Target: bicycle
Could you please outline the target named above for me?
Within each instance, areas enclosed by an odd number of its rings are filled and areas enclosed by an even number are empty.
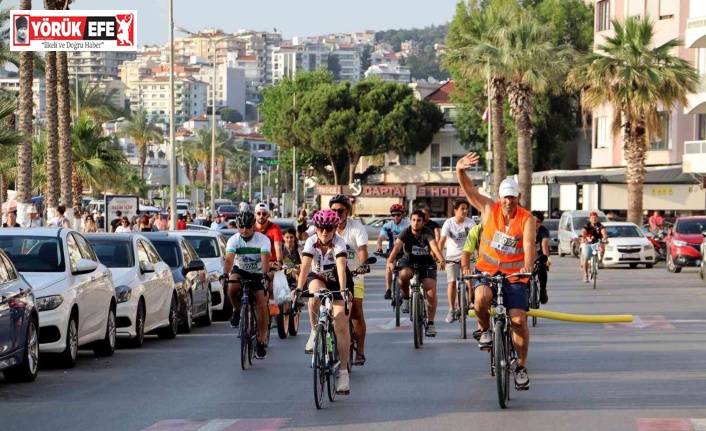
[[[280,339],[285,339],[289,336],[296,336],[299,328],[300,318],[301,304],[294,303],[288,300],[280,306],[280,312],[276,319],[276,324],[278,335]],[[289,283],[290,289],[296,288],[296,280]],[[293,268],[286,266],[282,269],[286,271]]]
[[[399,272],[397,268],[393,271],[392,289],[393,289],[391,302],[391,306],[394,308],[395,316],[395,323],[396,327],[399,327],[401,323],[401,305],[403,301],[402,293],[401,292],[398,281]],[[390,252],[389,250],[386,252],[375,252],[374,255],[379,256],[388,259]]]
[[[337,392],[336,379],[340,365],[340,360],[337,348],[337,341],[334,328],[333,301],[343,299],[345,314],[349,316],[348,303],[348,290],[344,295],[339,291],[333,291],[323,288],[317,293],[297,292],[295,303],[300,298],[316,298],[320,300],[319,320],[315,328],[315,344],[312,360],[314,391],[314,398],[317,409],[322,409],[325,385],[327,390],[329,401],[334,403]]]
[[[414,264],[412,267],[413,275],[410,281],[410,291],[411,319],[413,323],[413,329],[414,345],[416,349],[420,348],[423,344],[423,340],[428,326],[428,312],[426,300],[426,293],[419,278],[419,271],[423,269],[436,269],[436,265],[422,265]],[[395,270],[401,270],[401,267],[396,267]]]
[[[353,367],[354,353],[357,352],[357,342],[355,337],[355,333],[353,324],[352,319],[349,319],[350,345],[349,352],[348,371],[351,372]],[[371,265],[376,263],[377,259],[374,257],[370,257],[361,265]],[[351,272],[354,277],[361,274],[364,274],[369,271],[362,271],[360,267],[355,270]]]
[[[596,289],[598,268],[598,259],[600,243],[593,244],[587,244],[591,249],[591,257],[589,261],[589,280],[593,281],[593,289]]]
[[[461,330],[461,339],[467,339],[467,324],[468,312],[471,306],[468,294],[468,287],[466,282],[460,277],[456,281],[456,306],[454,312],[454,316],[459,322]],[[447,264],[458,264],[460,267],[460,261],[447,260]]]
[[[534,266],[530,280],[529,305],[530,309],[540,309],[540,286],[537,274],[541,267],[540,265],[546,265],[547,260],[548,260],[547,256],[541,255],[536,258],[534,262]],[[536,316],[532,316],[532,326],[536,327],[538,320]]]
[[[240,284],[242,297],[241,302],[239,329],[238,337],[241,342],[241,369],[245,371],[248,365],[252,366],[258,337],[257,314],[256,307],[250,304],[250,294],[253,286],[258,287],[262,286],[263,281],[255,279],[241,279],[239,280],[224,280],[225,284]],[[268,325],[268,337],[266,342],[269,343],[269,322]]]
[[[531,277],[533,273],[523,273],[519,272],[507,275],[503,274],[492,276],[486,273],[481,274],[463,275],[463,279],[481,279],[497,288],[498,295],[491,303],[491,309],[495,312],[491,314],[489,331],[492,337],[493,343],[490,349],[491,375],[496,377],[499,404],[502,409],[506,408],[510,399],[509,386],[510,372],[515,370],[517,363],[517,355],[512,338],[512,331],[510,318],[503,304],[504,289],[505,279],[515,277]]]

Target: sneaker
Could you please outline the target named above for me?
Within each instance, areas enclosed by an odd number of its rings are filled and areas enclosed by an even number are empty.
[[[604,269],[604,265],[602,261],[599,261],[598,264],[598,269]]]
[[[279,308],[275,302],[273,301],[269,301],[268,306],[268,308],[270,316],[277,316],[280,312]]]
[[[514,374],[515,381],[515,385],[516,389],[522,391],[530,389],[530,380],[527,371],[525,367],[518,367],[515,371],[515,376]]]
[[[546,289],[540,289],[540,303],[542,304],[546,304],[548,301],[548,295]]]
[[[482,349],[486,349],[491,347],[492,345],[492,337],[489,331],[483,331],[480,336],[480,338],[478,341],[479,347]]]
[[[584,274],[583,281],[584,283],[588,283],[589,282],[589,278],[587,274]]]
[[[256,347],[255,356],[256,359],[265,359],[267,356],[267,347],[264,343],[258,342]]]
[[[391,289],[387,289],[385,292],[384,297],[384,299],[389,300],[393,299],[392,298],[392,294]]]
[[[401,308],[402,313],[408,313],[410,312],[409,303],[409,299],[403,299],[402,305]]]
[[[315,345],[315,339],[316,333],[312,331],[306,344],[305,349],[305,353],[308,354],[313,354],[313,352]]]
[[[426,332],[426,336],[429,337],[435,337],[437,334],[437,332],[433,323],[432,323],[428,325],[427,324]]]
[[[447,324],[448,323],[451,323],[455,321],[456,319],[456,311],[454,310],[449,310],[445,320]]]
[[[336,394],[347,395],[350,393],[349,376],[348,372],[339,371],[336,377],[336,389],[337,387]]]
[[[230,327],[235,328],[239,327],[240,314],[240,310],[238,310],[234,309],[231,316],[230,321]]]

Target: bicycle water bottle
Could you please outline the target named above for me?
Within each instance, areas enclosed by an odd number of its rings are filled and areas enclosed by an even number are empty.
[[[333,351],[332,338],[330,334],[331,333],[327,333],[326,339],[327,347],[328,351]]]

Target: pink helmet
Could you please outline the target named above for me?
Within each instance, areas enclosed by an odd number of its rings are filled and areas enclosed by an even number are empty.
[[[315,227],[326,228],[334,227],[338,227],[340,222],[340,218],[337,213],[337,212],[329,209],[325,209],[319,211],[313,216],[312,221]]]

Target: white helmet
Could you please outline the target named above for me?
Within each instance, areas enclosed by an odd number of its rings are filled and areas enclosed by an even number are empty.
[[[258,203],[255,207],[255,212],[264,211],[268,213],[269,215],[269,207],[264,203]]]

